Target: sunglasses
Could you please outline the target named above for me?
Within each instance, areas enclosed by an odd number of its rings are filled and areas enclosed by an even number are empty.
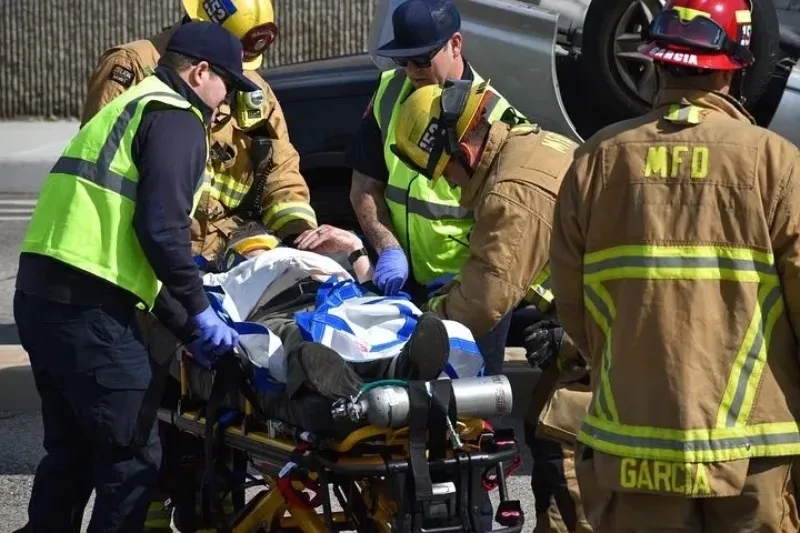
[[[406,68],[411,62],[418,68],[422,69],[431,67],[432,59],[445,47],[443,46],[425,54],[417,56],[404,58],[393,58],[393,62],[402,68]]]
[[[226,94],[229,96],[237,90],[238,83],[229,73],[213,65],[210,65],[210,70],[217,76],[222,80],[226,87]]]

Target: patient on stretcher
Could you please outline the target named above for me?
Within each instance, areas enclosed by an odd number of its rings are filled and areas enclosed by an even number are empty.
[[[239,357],[247,373],[261,412],[265,415],[317,433],[335,436],[348,434],[353,428],[332,420],[331,406],[336,399],[356,395],[365,383],[383,379],[432,380],[438,377],[460,378],[480,375],[484,364],[468,328],[458,323],[441,320],[432,313],[423,313],[405,296],[386,297],[372,292],[361,285],[371,278],[371,265],[366,254],[353,260],[352,270],[326,255],[338,253],[345,256],[361,248],[361,242],[354,234],[328,226],[302,235],[296,242],[297,249],[284,247],[260,225],[251,223],[232,235],[216,270],[203,276],[204,286],[214,309],[240,333]],[[193,394],[208,399],[212,381],[210,372],[197,363],[186,366]],[[241,400],[229,398],[230,407],[241,407]]]

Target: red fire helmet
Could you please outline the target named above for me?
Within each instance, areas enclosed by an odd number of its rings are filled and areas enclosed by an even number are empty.
[[[677,65],[715,70],[733,70],[745,68],[751,65],[755,59],[749,48],[752,31],[751,12],[747,0],[669,0],[664,9],[653,19],[647,32],[645,43],[638,49],[641,53],[655,60]]]

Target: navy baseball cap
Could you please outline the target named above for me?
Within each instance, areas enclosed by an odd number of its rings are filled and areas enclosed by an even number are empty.
[[[247,92],[259,90],[261,88],[244,76],[242,64],[243,53],[241,42],[230,32],[219,24],[202,21],[193,21],[181,25],[171,37],[167,45],[166,50],[184,55],[199,60],[208,62],[211,66],[226,73],[237,90]]]
[[[451,0],[408,0],[396,8],[392,16],[394,39],[375,50],[377,55],[390,58],[408,58],[425,55],[441,48],[461,27],[461,19],[458,11]]]

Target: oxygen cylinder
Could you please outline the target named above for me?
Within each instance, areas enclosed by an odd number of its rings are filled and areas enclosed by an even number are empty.
[[[503,375],[457,379],[452,381],[457,413],[458,417],[486,419],[510,414],[513,406],[511,385],[507,377]],[[398,428],[408,425],[410,406],[408,391],[403,386],[388,385],[375,388],[365,392],[359,402],[358,410],[362,418],[366,418],[372,426]],[[431,390],[429,382],[426,387]]]

